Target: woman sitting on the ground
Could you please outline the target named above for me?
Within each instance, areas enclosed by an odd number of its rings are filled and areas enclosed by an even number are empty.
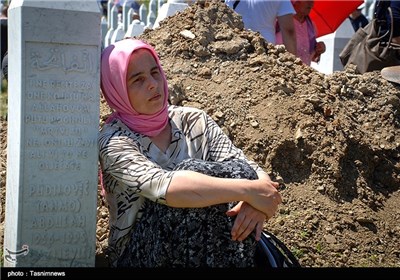
[[[168,88],[166,78],[156,53],[150,45],[135,39],[124,39],[104,49],[101,60],[101,88],[106,101],[114,111],[101,130],[99,137],[99,155],[102,171],[102,180],[109,209],[110,234],[109,239],[111,266],[124,267],[253,267],[256,240],[260,239],[265,221],[272,217],[281,201],[281,197],[277,189],[278,185],[255,162],[248,160],[240,149],[236,148],[215,122],[203,111],[193,108],[168,105]]]

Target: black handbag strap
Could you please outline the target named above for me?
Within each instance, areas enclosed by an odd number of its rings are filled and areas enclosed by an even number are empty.
[[[391,7],[388,7],[388,11],[390,16],[391,21],[390,28],[390,32],[389,41],[388,39],[389,44],[391,43],[393,36],[394,22],[393,13]]]
[[[389,36],[387,40],[381,42],[381,44],[394,45],[397,47],[398,47],[398,44],[396,44],[392,43],[394,25],[394,21],[393,14],[391,7],[388,7],[387,10],[388,13],[390,18],[390,29],[381,37],[385,38],[389,33]]]
[[[391,20],[390,30],[388,30],[389,34],[389,37],[387,41],[385,41],[381,42],[381,46],[382,44],[386,50],[390,48],[391,49],[398,50],[396,51],[400,52],[400,44],[399,44],[392,42],[394,25],[394,21],[392,9],[389,6],[388,10]],[[384,49],[383,53],[387,52]],[[400,56],[400,53],[399,54]]]
[[[235,10],[240,1],[241,0],[236,0],[233,5],[233,9]]]
[[[376,2],[374,17],[373,19],[377,25],[378,34],[383,38],[387,38],[387,40],[382,40],[380,41],[384,44],[390,44],[393,36],[394,23],[393,12],[391,6],[390,8],[391,1],[383,1],[381,0]],[[381,33],[384,32],[383,34]]]
[[[377,19],[386,21],[387,11],[388,8],[390,7],[391,1],[387,1],[378,0],[380,1],[376,1],[375,7],[374,18],[378,18]]]
[[[284,264],[291,267],[301,267],[300,263],[299,262],[292,252],[288,249],[284,243],[271,233],[267,231],[264,229],[262,233],[261,240],[268,246],[270,250],[275,251],[273,250],[278,250],[285,256],[287,260]],[[269,243],[270,240],[273,243]],[[279,255],[281,254],[276,254]],[[282,261],[284,260],[279,260]]]

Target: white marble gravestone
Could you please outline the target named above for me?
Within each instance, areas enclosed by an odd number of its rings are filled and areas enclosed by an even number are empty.
[[[344,21],[335,32],[321,37],[317,38],[317,41],[323,41],[326,46],[326,52],[321,55],[320,63],[311,62],[311,67],[325,74],[331,74],[335,71],[343,71],[344,68],[339,57],[340,52],[341,52],[354,33],[354,30],[349,19],[345,19]]]
[[[99,73],[101,42],[101,13],[96,0],[84,1],[69,1],[57,0],[47,1],[13,0],[8,11],[9,41],[8,120],[7,175],[4,250],[4,267],[89,267],[95,265],[96,236],[96,208],[97,204],[98,162],[97,140],[99,120]]]
[[[158,12],[155,22],[152,28],[154,29],[159,27],[161,21],[168,17],[173,15],[180,11],[182,11],[188,7],[189,6],[186,2],[188,1],[180,0],[169,0],[168,2],[163,4]]]

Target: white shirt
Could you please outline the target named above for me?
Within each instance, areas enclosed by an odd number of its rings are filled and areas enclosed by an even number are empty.
[[[274,0],[241,0],[237,6],[235,11],[242,16],[243,23],[246,29],[250,29],[253,31],[257,31],[269,42],[275,44],[275,25],[277,17],[283,16],[289,14],[295,14],[295,11],[290,1],[291,0],[282,0],[278,1]],[[234,0],[225,0],[225,2],[229,7],[233,8]]]

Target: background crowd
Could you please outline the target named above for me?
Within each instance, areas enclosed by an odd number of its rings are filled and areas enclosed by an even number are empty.
[[[314,5],[315,0],[286,0],[276,1],[254,0],[239,1],[237,0],[223,0],[228,6],[232,8],[241,15],[246,28],[260,32],[263,37],[269,42],[276,44],[283,44],[288,51],[296,55],[307,65],[311,65],[311,62],[319,62],[320,58],[326,51],[326,44],[322,41],[317,41],[318,28],[312,20],[309,15]],[[386,11],[385,7],[390,6],[392,10],[394,23],[393,37],[392,41],[396,43],[400,43],[400,1],[385,1],[367,0],[351,13],[348,17],[355,31],[366,26],[373,17],[379,17],[389,23],[390,18]],[[7,51],[8,47],[7,24],[7,11],[11,1],[2,1],[0,6],[1,12],[0,18],[1,26],[1,63],[2,77],[7,78],[8,74],[8,60]],[[139,19],[139,11],[140,5],[146,1],[132,0],[115,0],[114,3],[119,9],[119,13],[122,14],[122,5],[127,1],[134,12],[133,15],[135,19]],[[107,16],[107,0],[98,0],[103,16]],[[384,32],[390,29],[390,25],[386,24],[382,32]],[[196,1],[191,0],[187,1],[182,1],[189,4]]]

